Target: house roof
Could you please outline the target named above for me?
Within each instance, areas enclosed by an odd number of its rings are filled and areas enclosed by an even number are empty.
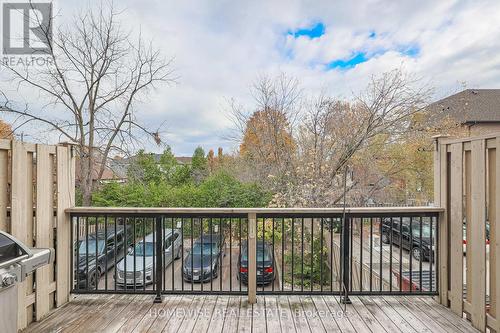
[[[460,92],[442,99],[431,104],[427,108],[431,121],[438,121],[447,117],[462,124],[500,122],[500,89],[467,89]]]

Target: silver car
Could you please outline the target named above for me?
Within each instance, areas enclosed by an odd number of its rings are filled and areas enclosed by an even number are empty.
[[[153,265],[156,261],[155,245],[153,232],[136,243],[134,247],[130,249],[127,255],[117,263],[117,267],[115,279],[117,284],[124,287],[142,286],[153,283]],[[163,246],[164,252],[164,269],[175,259],[181,258],[181,242],[180,231],[176,229],[165,229]]]

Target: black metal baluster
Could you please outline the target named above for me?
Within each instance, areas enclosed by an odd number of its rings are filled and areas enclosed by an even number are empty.
[[[304,220],[305,219],[301,218],[301,292],[305,291],[304,290]],[[292,255],[292,260],[296,259],[294,258],[293,257],[293,253]]]
[[[341,301],[344,304],[350,304],[351,302],[348,295],[348,292],[350,288],[349,284],[350,280],[350,258],[351,254],[350,252],[351,248],[350,243],[350,221],[351,217],[346,217],[345,212],[342,219],[342,242],[341,240],[343,258],[342,259],[342,281],[343,287]]]
[[[143,291],[146,290],[146,282],[145,284],[146,278],[145,258],[146,250],[146,236],[145,232],[146,228],[146,218],[144,218],[143,221],[142,225],[143,245],[143,257],[142,255],[143,261]],[[156,275],[154,274],[156,273],[152,271],[152,276]],[[151,221],[154,222],[154,220]],[[155,230],[154,227],[153,230]]]
[[[392,270],[393,250],[393,238],[394,228],[393,221],[393,217],[390,217],[390,248],[389,253],[390,251],[389,266],[389,291],[392,292]]]
[[[213,269],[214,271],[213,262],[213,252],[212,248],[213,244],[213,222],[212,218],[210,218],[209,223],[210,223],[209,227],[210,231],[210,276],[211,274],[210,281],[210,290],[213,291],[213,280],[214,274]]]
[[[239,249],[239,253],[241,259],[241,254],[242,254],[241,250],[242,232],[242,224],[241,217],[238,218],[239,230],[239,243],[238,241]],[[241,278],[238,279],[239,285],[239,289],[240,293],[242,291]],[[241,272],[241,265],[242,263],[240,262],[240,270]],[[241,273],[239,272],[238,272],[239,275]],[[247,245],[248,247],[248,244]]]
[[[191,254],[190,256],[191,260],[191,291],[195,290],[194,289],[194,280],[193,261],[193,242],[194,230],[193,219],[191,216],[190,220],[191,228],[191,233],[190,231],[191,237]]]
[[[424,251],[422,245],[422,240],[423,224],[422,226],[423,221],[421,215],[419,218],[419,224],[420,222],[419,229],[420,234],[419,241],[420,254],[419,267],[419,292],[422,292],[422,262],[425,256],[424,255]]]
[[[311,268],[310,273],[310,289],[312,293],[314,286],[313,279],[314,263],[313,259],[314,255],[314,218],[311,218],[311,251],[310,264]]]
[[[438,283],[439,279],[439,269],[436,268],[438,268],[440,263],[439,248],[439,240],[438,242],[440,235],[440,221],[438,216],[436,216],[436,240],[435,244],[436,248],[436,253],[437,255],[435,257],[436,264],[435,265],[436,269],[435,270],[436,278],[435,276],[436,286],[436,291],[439,291],[439,287]]]
[[[272,264],[273,274],[274,278],[276,275],[275,262],[275,224],[275,219],[273,216],[272,221],[272,260],[273,258]],[[273,278],[272,285],[272,290],[274,293],[275,288],[274,284],[274,280]]]
[[[136,292],[136,253],[135,249],[136,233],[136,219],[137,218],[133,217],[133,240],[134,248],[133,253],[133,257],[134,273],[133,271],[134,277],[134,292]],[[143,278],[143,283],[145,283],[145,275]]]
[[[223,280],[222,274],[223,258],[225,254],[225,251],[224,251],[219,263],[219,273],[220,271],[219,277],[220,291],[224,290],[223,289],[222,279]],[[219,247],[221,250],[222,252],[222,247],[223,245],[226,246],[224,245],[226,244],[222,244],[223,229],[222,224],[222,218],[219,218]]]
[[[383,220],[382,216],[379,220],[379,246],[380,253],[379,254],[379,272],[380,270],[379,279],[379,289],[382,293],[383,289],[383,253],[382,230]]]
[[[350,279],[349,287],[349,291],[352,291],[353,285],[353,273],[352,275],[353,269],[352,270],[353,262],[353,254],[352,256],[353,250],[353,239],[354,229],[353,222],[354,218],[349,218],[349,225],[350,231],[349,236],[350,240],[349,245],[350,249],[349,250],[350,255],[349,256],[349,281]]]
[[[201,266],[200,275],[201,291],[205,290],[204,289],[204,272],[203,253],[204,248],[203,231],[203,217],[201,217],[200,220],[200,229],[201,255]]]
[[[175,249],[175,243],[174,222],[174,217],[171,217],[171,232],[170,236],[171,242],[170,241],[171,255],[171,262],[170,264],[171,268],[172,290],[173,292],[175,289],[175,269],[174,271],[175,263],[175,258],[176,252],[174,255]],[[165,232],[166,234],[166,231],[164,227],[163,230],[163,242],[165,242],[166,238]],[[166,277],[166,268],[165,266],[162,270],[163,274],[164,272],[164,277]],[[163,249],[163,253],[165,253],[165,249]],[[164,260],[164,266],[165,264],[166,260],[165,262]],[[164,286],[166,287],[165,283]]]
[[[247,218],[246,220],[246,235],[247,253],[247,278],[249,275],[248,276],[249,263],[248,265],[249,259],[248,259],[249,257],[249,224],[250,222]],[[247,289],[248,291],[248,287],[247,285]]]
[[[283,292],[285,289],[284,283],[285,269],[284,263],[285,251],[286,250],[285,245],[285,238],[286,240],[285,233],[285,218],[283,218],[281,219],[282,239],[282,253],[281,257],[282,261],[281,268],[281,277],[282,281],[281,286]]]
[[[413,217],[410,217],[409,226],[409,239],[410,243],[409,258],[409,265],[410,267],[409,274],[410,292],[414,291],[413,290],[413,269],[412,265],[413,265],[412,261],[413,253]]]
[[[157,247],[156,242],[157,244],[158,237],[156,234],[157,226],[157,222],[158,218],[155,218],[151,220],[151,228],[153,232],[153,259],[153,285],[155,289],[157,283],[156,278],[159,274],[156,274],[157,268],[158,268],[156,264],[157,260],[156,261],[157,250],[156,252]]]
[[[402,288],[403,274],[403,234],[402,229],[403,223],[403,219],[401,216],[399,222],[399,239],[400,237],[399,246],[400,250],[399,263],[400,261],[399,270],[399,290],[402,291],[403,287]]]
[[[184,291],[184,280],[183,276],[184,272],[184,217],[182,217],[181,220],[181,235],[180,233],[181,241],[181,246],[180,244],[181,250],[181,267],[180,271],[181,279],[181,290]]]
[[[79,249],[80,245],[80,236],[79,238],[80,230],[80,218],[78,215],[76,218],[76,225],[77,223],[76,232],[76,265],[72,266],[72,267],[74,271],[76,266],[76,288],[74,289],[80,289],[80,253]],[[73,258],[74,253],[74,249],[72,255]],[[71,245],[74,246],[72,241]],[[71,281],[73,284],[73,279]]]
[[[370,263],[369,261],[370,269],[370,274],[369,289],[371,293],[373,290],[373,219],[374,218],[370,217]]]
[[[104,242],[105,250],[104,248],[105,258],[105,276],[104,274],[105,282],[105,291],[108,291],[108,264],[109,266],[108,259],[108,240],[107,223],[108,217],[109,216],[105,215],[104,220]]]
[[[430,267],[429,271],[430,277],[429,275],[430,287],[430,292],[433,292],[433,274],[434,254],[434,249],[433,230],[433,225],[434,217],[430,217],[430,250],[429,267]]]
[[[360,252],[360,271],[359,269],[360,276],[359,274],[360,278],[359,280],[360,282],[359,287],[360,287],[359,291],[362,292],[363,290],[363,251],[364,253],[363,240],[364,219],[362,216],[360,219],[360,246],[359,244]]]
[[[330,218],[330,224],[329,222],[330,230],[330,291],[333,292],[333,248],[333,241],[334,233],[333,218]]]
[[[162,293],[162,260],[163,256],[159,254],[162,252],[162,247],[163,240],[161,239],[162,231],[162,216],[156,217],[155,231],[153,234],[155,242],[155,247],[156,255],[155,257],[153,253],[153,258],[156,258],[156,269],[154,272],[156,276],[155,280],[156,284],[155,283],[156,295],[153,303],[162,303],[161,291]]]
[[[233,218],[231,216],[229,219],[229,264],[230,262],[229,269],[229,291],[233,291],[232,284],[233,271],[232,268],[232,222]]]
[[[262,233],[262,276],[263,278],[266,272],[265,269],[264,257],[265,245],[265,218],[262,218],[262,226],[263,224]],[[262,291],[264,291],[264,284],[262,284]]]
[[[126,219],[124,216],[123,221],[123,227],[124,231],[123,238],[123,243],[124,265],[124,284],[125,290],[127,287],[127,255],[128,249],[127,240],[126,223]]]
[[[323,219],[320,219],[320,289],[322,293],[323,291]]]
[[[85,222],[86,240],[86,281],[86,291],[90,290],[89,289],[89,269],[88,258],[89,254],[88,241],[89,241],[88,237],[89,219],[90,218],[85,218]]]
[[[294,230],[295,218],[292,218],[291,233],[291,250],[292,254],[291,256],[292,260],[291,275],[291,286],[292,292],[294,289],[294,272],[295,274],[294,267]]]
[[[96,292],[98,290],[99,276],[99,269],[98,250],[98,245],[99,241],[98,234],[98,218],[96,215],[95,220],[95,288]]]
[[[117,289],[117,255],[118,251],[117,244],[117,226],[116,215],[113,220],[114,222],[114,266],[114,291],[118,290]],[[125,274],[125,271],[122,273]]]

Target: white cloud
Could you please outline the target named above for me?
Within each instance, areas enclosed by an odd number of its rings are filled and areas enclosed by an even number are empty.
[[[252,102],[247,89],[258,74],[283,70],[298,77],[306,90],[314,91],[323,88],[332,94],[348,97],[352,91],[357,91],[365,85],[370,75],[390,70],[404,63],[406,69],[414,72],[435,86],[439,97],[457,87],[457,82],[465,81],[472,87],[500,87],[500,3],[496,0],[471,1],[445,0],[404,1],[376,0],[363,2],[349,1],[334,5],[332,1],[275,1],[255,0],[250,2],[230,1],[153,1],[148,3],[129,0],[115,4],[127,9],[122,18],[124,26],[135,30],[140,29],[147,38],[151,38],[166,56],[175,56],[176,73],[180,76],[178,85],[160,87],[148,100],[137,107],[143,120],[151,125],[167,122],[167,138],[177,154],[190,154],[199,143],[206,148],[230,147],[221,136],[230,125],[223,111],[224,98],[234,97],[245,103]],[[350,69],[325,71],[320,65],[333,60],[348,58],[355,52],[366,52],[374,57]],[[327,30],[321,38],[310,39],[303,37],[296,39],[286,35],[286,31],[309,25],[313,22],[323,22]],[[58,2],[63,22],[81,6],[78,0]],[[401,54],[402,48],[417,46],[420,52],[414,57]],[[293,58],[287,57],[286,50],[292,50]],[[370,32],[375,32],[375,38],[369,38]]]

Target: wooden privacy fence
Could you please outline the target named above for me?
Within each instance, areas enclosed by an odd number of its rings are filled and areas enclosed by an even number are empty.
[[[71,147],[23,143],[18,141],[0,140],[0,230],[7,231],[30,247],[52,247],[56,249],[55,263],[38,269],[19,285],[18,312],[18,329],[24,328],[32,321],[41,319],[53,308],[61,305],[68,301],[70,286],[70,255],[69,251],[70,229],[69,216],[65,213],[65,209],[75,205],[75,163]]]
[[[446,209],[441,219],[439,246],[439,270],[440,302],[462,317],[465,311],[467,317],[478,330],[486,331],[487,327],[500,333],[500,223],[499,219],[500,205],[500,138],[500,132],[487,136],[459,139],[436,138],[435,167],[435,202]]]

